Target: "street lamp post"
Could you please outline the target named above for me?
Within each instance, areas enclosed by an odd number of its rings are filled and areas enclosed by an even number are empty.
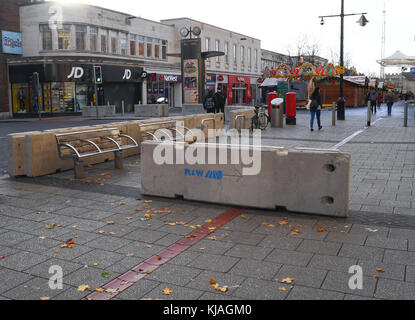
[[[362,15],[358,22],[363,28],[369,21],[363,16],[368,13],[346,14],[344,12],[344,0],[341,0],[341,14],[339,15],[319,16],[321,19],[320,25],[324,25],[324,18],[339,17],[341,18],[341,24],[340,47],[340,67],[344,67],[344,18],[347,16],[351,16]],[[342,73],[340,76],[340,96],[337,102],[337,117],[339,121],[345,121],[345,108],[346,102],[344,98],[344,76]]]

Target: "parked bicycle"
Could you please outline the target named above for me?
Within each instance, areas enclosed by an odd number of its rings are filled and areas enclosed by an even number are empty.
[[[255,115],[252,117],[251,122],[251,132],[254,130],[266,130],[270,122],[270,118],[266,112],[266,107],[262,105],[255,105]]]

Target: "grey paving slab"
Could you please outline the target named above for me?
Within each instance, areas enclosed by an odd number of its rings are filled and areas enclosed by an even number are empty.
[[[139,300],[143,298],[151,298],[147,295],[154,289],[157,288],[160,284],[160,282],[144,279],[140,281],[139,281],[118,295],[117,298],[124,300]],[[152,299],[154,297],[152,296],[151,296]]]
[[[162,283],[157,287],[150,292],[145,295],[144,298],[160,299],[165,300],[196,300],[201,297],[204,292],[199,290],[191,289],[186,287],[182,287],[174,285]],[[170,288],[173,292],[169,295],[165,295],[162,293],[165,288]]]
[[[297,301],[306,300],[306,301],[313,300],[343,300],[345,295],[343,293],[325,290],[318,289],[299,286],[294,286],[287,298],[287,300],[293,300]]]
[[[161,246],[152,244],[145,243],[143,242],[133,241],[129,243],[129,244],[122,247],[115,251],[117,252],[124,255],[129,254],[133,254],[137,257],[140,257],[146,259],[151,257],[166,248],[165,246]]]
[[[233,300],[237,301],[240,300],[240,299],[226,295],[222,294],[218,294],[209,292],[205,292],[199,299],[199,300],[206,301],[226,301]]]
[[[386,263],[393,263],[407,265],[415,265],[415,252],[409,252],[394,250],[389,250],[389,249],[385,251],[384,260],[382,260]]]
[[[246,258],[258,260],[262,260],[269,255],[268,254],[273,250],[272,248],[268,248],[257,246],[240,245],[236,245],[226,252],[225,255],[235,257],[242,258]]]
[[[315,253],[323,255],[330,255],[334,256],[338,255],[339,252],[343,244],[339,243],[331,242],[326,242],[311,240],[303,240],[296,250],[302,252]]]
[[[327,274],[327,271],[323,270],[309,268],[290,266],[292,265],[284,265],[280,270],[276,276],[274,280],[280,283],[283,279],[290,278],[294,280],[294,285],[306,286],[307,287],[320,288]]]
[[[183,238],[182,236],[174,234],[168,234],[159,240],[155,242],[155,245],[168,246],[170,246],[174,244]]]
[[[381,248],[406,251],[408,250],[408,240],[404,239],[399,239],[387,238],[380,236],[369,236],[366,241],[365,245],[371,247]],[[409,248],[411,247],[409,244]]]
[[[111,236],[105,236],[91,241],[86,244],[88,247],[100,249],[110,251],[115,251],[131,243],[131,241],[129,240],[119,238]]]
[[[330,232],[325,239],[325,241],[332,242],[346,243],[359,245],[363,245],[365,242],[368,235],[366,234],[358,234],[354,233],[354,234],[335,232]]]
[[[32,235],[23,233],[15,231],[9,231],[9,232],[1,234],[0,237],[0,244],[6,246],[13,246],[30,239],[32,239],[35,237]]]
[[[211,254],[216,254],[218,255],[223,254],[235,246],[235,243],[228,241],[217,241],[208,239],[204,239],[199,242],[194,246],[188,249],[191,251],[195,251],[200,252],[202,247],[204,253]]]
[[[373,297],[376,287],[377,280],[372,277],[363,277],[363,290],[358,289],[354,290],[350,289],[349,284],[350,279],[354,274],[345,273],[332,271],[329,272],[323,283],[322,288],[323,289],[356,295],[369,297]]]
[[[22,271],[45,261],[48,260],[48,257],[33,253],[27,252],[20,252],[9,256],[7,256],[3,259],[0,259],[0,266],[10,269],[18,271]]]
[[[198,252],[189,250],[182,253],[175,258],[169,261],[170,264],[181,265],[186,266],[193,262],[193,261],[202,255],[202,251],[201,251]]]
[[[78,245],[76,243],[73,248],[60,248],[60,246],[58,246],[42,253],[42,255],[49,257],[67,260],[71,261],[80,256],[88,252],[90,252],[95,249],[93,248],[82,245]],[[54,251],[57,250],[57,253]]]
[[[89,285],[91,288],[91,290],[95,290],[95,289],[100,287],[121,275],[118,273],[110,273],[110,277],[104,278],[102,275],[103,272],[107,272],[101,269],[95,268],[83,268],[75,271],[63,278],[63,282],[72,286],[76,287],[83,285]]]
[[[58,294],[52,298],[51,299],[51,300],[62,301],[78,301],[86,297],[90,292],[81,292],[76,289],[76,288],[69,286],[68,288],[58,292]]]
[[[101,234],[92,232],[88,232],[79,230],[72,228],[73,229],[68,229],[68,232],[62,235],[56,236],[54,236],[54,239],[64,242],[68,240],[69,239],[73,239],[76,245],[78,244],[83,245],[89,242],[97,239],[103,237]]]
[[[200,269],[221,272],[227,272],[241,259],[237,258],[229,257],[219,255],[205,254],[200,255],[187,266]]]
[[[415,287],[413,283],[407,283],[405,282],[386,279],[380,279],[377,286],[375,294],[375,298],[381,299],[394,300],[415,300]]]
[[[196,268],[192,268],[183,266],[175,265],[167,263],[156,270],[151,274],[146,277],[146,279],[172,284],[180,286],[185,286],[189,283],[193,281],[202,271],[202,270]]]
[[[325,270],[330,270],[344,272],[348,272],[350,267],[356,265],[357,261],[357,258],[348,258],[335,256],[321,255],[314,255],[309,264],[308,267],[313,268]]]
[[[4,296],[13,300],[39,300],[43,297],[53,297],[59,294],[59,290],[52,290],[49,286],[49,280],[41,278],[35,278],[29,281],[1,294],[5,295]],[[63,288],[68,287],[67,285],[63,285]]]
[[[294,251],[282,250],[278,249],[274,249],[267,257],[264,261],[275,262],[281,264],[286,264],[296,266],[307,266],[313,256],[313,254]]]
[[[142,263],[145,259],[138,257],[124,257],[122,260],[118,261],[114,264],[106,268],[105,270],[110,273],[116,273],[123,274]]]
[[[2,285],[1,284],[0,290],[0,294],[20,285],[34,278],[33,277],[33,276],[20,272],[14,271],[15,270],[4,269],[0,269],[0,281]]]
[[[370,261],[362,259],[358,261],[358,265],[363,269],[363,275],[374,278],[375,277],[380,279],[381,278],[404,281],[405,275],[405,266],[400,264],[388,263]]]
[[[84,266],[87,265],[90,267],[93,267],[95,263],[97,268],[105,269],[116,263],[124,258],[124,256],[120,254],[113,252],[103,250],[99,249],[95,249],[91,251],[74,259],[73,261],[80,264]]]
[[[285,250],[294,250],[299,246],[303,239],[299,238],[291,238],[283,236],[279,234],[273,234],[265,237],[258,245],[259,246],[264,247],[275,248]]]
[[[255,278],[266,280],[272,280],[275,276],[278,271],[283,265],[272,262],[260,261],[249,259],[242,259],[228,272],[230,273],[246,277]]]
[[[239,232],[233,231],[235,232],[229,232],[230,234],[227,238],[227,240],[236,243],[250,245],[258,245],[265,237],[265,235],[251,233],[243,232]]]
[[[18,248],[19,250],[28,251],[34,253],[41,253],[51,249],[52,248],[57,246],[63,242],[51,239],[44,239],[36,238],[25,241],[24,241],[16,245],[15,248]]]
[[[165,232],[160,232],[152,230],[140,229],[136,229],[136,230],[124,236],[125,240],[126,239],[145,242],[150,243],[154,243],[167,235],[167,233]]]
[[[38,277],[45,278],[43,279],[48,279],[53,275],[49,271],[52,266],[58,266],[62,268],[63,274],[63,278],[71,273],[84,267],[84,265],[60,259],[53,258],[48,260],[34,266],[24,271],[24,273]]]
[[[415,240],[415,230],[407,229],[394,228],[390,230],[390,232],[389,237],[393,239],[400,239],[411,240]]]
[[[290,290],[284,291],[279,290],[280,287],[285,286],[276,282],[268,281],[257,279],[251,278],[247,278],[235,292],[232,296],[243,299],[250,300],[284,300],[287,296]]]
[[[372,247],[363,246],[348,244],[343,244],[343,245],[338,255],[343,257],[347,257],[360,259],[365,260],[376,262],[381,262],[382,260],[384,255],[385,249]]]

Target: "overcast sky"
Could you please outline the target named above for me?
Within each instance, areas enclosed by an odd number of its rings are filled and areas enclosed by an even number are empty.
[[[61,2],[82,2],[127,13],[156,21],[169,18],[188,17],[257,38],[262,41],[262,48],[287,54],[288,46],[295,46],[301,36],[306,35],[314,42],[319,42],[322,56],[330,59],[332,51],[340,52],[340,18],[327,18],[325,25],[321,26],[318,16],[325,15],[340,14],[341,0],[263,0],[259,1],[251,0],[210,0],[206,1],[172,0],[61,0]],[[345,17],[345,51],[359,72],[380,74],[380,66],[375,62],[381,58],[381,45],[384,1],[386,5],[387,20],[386,25],[386,57],[399,50],[408,55],[415,56],[415,0],[345,0],[345,13],[352,13],[368,12],[366,16],[370,23],[362,29],[356,22],[360,16]],[[397,72],[396,68],[386,68],[386,73]]]

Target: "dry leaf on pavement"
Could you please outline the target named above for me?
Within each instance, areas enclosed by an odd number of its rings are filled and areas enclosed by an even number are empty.
[[[45,301],[52,299],[49,297],[41,297],[40,300]]]
[[[171,295],[173,292],[174,291],[169,288],[166,288],[162,291],[163,295]]]
[[[294,279],[290,278],[286,278],[282,280],[281,283],[283,283],[290,284],[294,282]]]
[[[90,289],[90,286],[88,285],[82,285],[78,286],[77,290],[81,292],[84,292]]]

